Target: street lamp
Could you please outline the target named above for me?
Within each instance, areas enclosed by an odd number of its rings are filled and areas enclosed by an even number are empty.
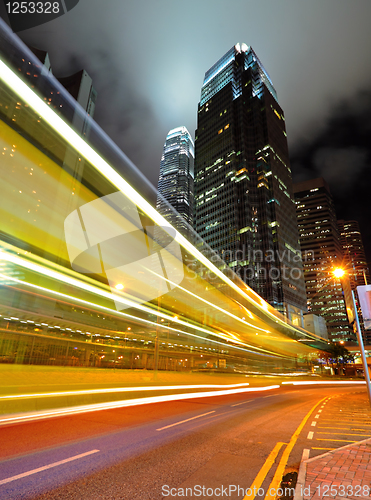
[[[364,373],[370,405],[371,407],[371,385],[367,362],[362,335],[359,320],[358,313],[355,301],[354,294],[353,290],[351,290],[351,294],[353,305],[355,319],[354,319],[356,327],[356,334],[360,349],[363,367]],[[332,273],[335,277],[339,279],[343,278],[346,273],[344,269],[340,268],[335,268]]]
[[[339,279],[342,278],[345,274],[345,273],[344,269],[340,268],[335,268],[333,271],[334,278],[335,277]]]

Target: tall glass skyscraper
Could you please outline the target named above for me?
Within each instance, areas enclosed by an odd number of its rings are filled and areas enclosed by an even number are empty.
[[[164,146],[163,154],[161,159],[160,170],[158,185],[158,195],[156,207],[160,214],[164,216],[176,229],[186,235],[188,234],[188,225],[193,226],[194,172],[194,143],[192,138],[186,127],[182,126],[169,131]]]
[[[333,277],[332,273],[333,269],[343,265],[343,255],[338,226],[336,218],[335,207],[329,187],[323,178],[318,178],[294,184],[294,190],[302,253],[306,256],[304,264],[308,311],[325,319],[327,326],[330,340],[337,341],[344,341],[353,337],[349,325],[346,303],[347,298],[343,292],[343,287],[341,281]]]
[[[198,125],[195,142],[195,229],[199,234],[243,280],[266,300],[296,323],[301,324],[302,312],[306,310],[306,300],[289,160],[284,114],[278,103],[276,92],[270,78],[252,48],[244,44],[237,44],[206,72],[198,110]]]

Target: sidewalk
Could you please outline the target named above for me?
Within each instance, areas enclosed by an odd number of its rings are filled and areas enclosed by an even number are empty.
[[[309,450],[304,450],[303,457],[300,467],[294,500],[304,500],[333,499],[338,500],[351,499],[358,500],[371,498],[371,439],[367,439],[350,445],[348,445],[310,459],[308,459]]]

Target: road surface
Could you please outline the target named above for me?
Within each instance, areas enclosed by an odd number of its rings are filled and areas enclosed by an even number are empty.
[[[102,499],[155,500],[165,498],[243,498],[255,485],[256,498],[265,498],[271,487],[279,487],[282,473],[297,470],[304,449],[310,449],[310,457],[371,436],[371,419],[365,387],[314,386],[304,387],[283,386],[272,391],[240,394],[154,404],[96,412],[15,425],[0,427],[0,499],[5,500],[21,499],[86,500]]]

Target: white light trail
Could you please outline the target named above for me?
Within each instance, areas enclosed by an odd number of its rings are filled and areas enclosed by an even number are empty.
[[[135,406],[157,403],[168,402],[191,399],[197,399],[209,397],[215,397],[227,395],[236,394],[247,392],[255,392],[272,390],[280,388],[279,384],[270,386],[253,388],[244,388],[216,391],[210,391],[202,393],[193,393],[165,395],[153,397],[141,398],[111,402],[86,405],[43,411],[27,413],[17,416],[10,415],[0,419],[0,426],[18,423],[23,423],[51,418],[75,415],[97,411]]]
[[[39,393],[16,395],[0,396],[0,400],[4,400],[11,399],[45,397],[72,396],[95,394],[117,393],[124,392],[160,391],[177,390],[202,389],[209,388],[215,389],[222,388],[227,388],[229,389],[249,386],[249,383],[242,383],[240,384],[235,384],[227,385],[223,384],[215,385],[211,384],[189,385],[158,386],[123,387],[119,388],[95,389],[87,390],[69,391],[46,393]]]
[[[329,380],[329,381],[299,381],[292,381],[282,382],[282,386],[284,384],[290,384],[298,386],[299,385],[325,385],[342,384],[359,385],[363,385],[367,383],[364,381],[333,381]]]

